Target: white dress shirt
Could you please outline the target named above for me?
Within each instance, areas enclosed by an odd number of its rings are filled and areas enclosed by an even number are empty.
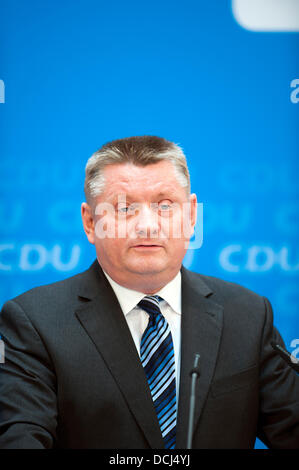
[[[179,271],[176,277],[155,294],[161,296],[164,300],[160,305],[161,312],[168,322],[172,335],[173,340],[175,361],[176,373],[176,385],[177,405],[178,403],[178,397],[180,373],[180,347],[181,325],[181,273]],[[147,294],[126,288],[117,283],[104,271],[105,274],[111,286],[114,291],[125,317],[135,344],[137,351],[140,357],[140,345],[142,336],[148,324],[149,316],[144,310],[137,306],[140,300]]]

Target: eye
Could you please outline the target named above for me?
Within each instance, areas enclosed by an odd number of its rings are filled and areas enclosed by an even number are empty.
[[[165,211],[170,209],[172,207],[168,204],[160,204],[159,206],[160,210]]]
[[[125,214],[132,215],[136,212],[137,208],[138,207],[134,204],[127,205],[123,204],[118,204],[116,208],[116,211],[120,214]]]
[[[172,207],[172,205],[171,201],[163,201],[159,203],[159,210],[162,212],[167,212],[171,211]]]
[[[116,207],[116,209],[118,213],[122,213],[123,214],[128,212],[129,206],[125,206],[119,205]]]

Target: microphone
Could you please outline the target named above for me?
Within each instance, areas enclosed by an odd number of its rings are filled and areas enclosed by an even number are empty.
[[[280,345],[276,343],[273,341],[271,341],[271,345],[274,350],[286,361],[288,365],[294,369],[298,374],[299,372],[299,360],[294,356],[286,350]]]
[[[187,449],[192,449],[193,432],[194,424],[194,417],[196,398],[196,389],[197,381],[200,375],[200,356],[197,352],[194,356],[194,362],[193,367],[190,372],[191,380],[190,402],[189,415],[188,425],[187,444]]]

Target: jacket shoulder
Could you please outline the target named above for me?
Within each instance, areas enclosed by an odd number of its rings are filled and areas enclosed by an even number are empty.
[[[98,269],[95,262],[87,270],[62,280],[47,284],[35,287],[13,298],[5,303],[3,307],[4,309],[8,303],[11,305],[16,304],[26,312],[34,314],[35,311],[41,316],[47,315],[51,312],[72,309],[79,305],[79,300],[80,296],[90,298],[100,289],[98,274]]]
[[[75,289],[77,285],[80,285],[80,282],[84,273],[79,273],[77,274],[62,280],[34,287],[23,293],[11,299],[11,300],[21,304],[28,301],[32,299],[43,298],[47,299],[52,297],[54,295],[59,295],[59,293],[66,295]]]
[[[265,309],[265,297],[248,288],[237,283],[229,281],[216,277],[199,273],[185,269],[187,275],[193,286],[205,286],[207,295],[212,300],[222,305],[233,305],[245,307],[247,306],[251,308],[254,307]]]

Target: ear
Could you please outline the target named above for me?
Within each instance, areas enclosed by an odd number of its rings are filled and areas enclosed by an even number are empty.
[[[81,204],[81,214],[84,230],[88,239],[88,241],[92,244],[94,244],[95,238],[94,228],[95,226],[94,222],[93,211],[90,205],[85,202]]]
[[[196,224],[197,216],[197,198],[195,193],[194,193],[190,195],[190,220],[191,230],[191,234],[192,236],[194,232],[194,228]]]

